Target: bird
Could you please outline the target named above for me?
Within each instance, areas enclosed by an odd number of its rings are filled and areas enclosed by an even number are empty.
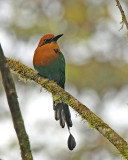
[[[38,45],[35,51],[33,58],[33,64],[34,68],[38,73],[41,76],[48,79],[49,80],[51,80],[57,83],[60,87],[64,89],[65,87],[65,60],[64,55],[63,55],[57,42],[59,38],[63,36],[63,34],[60,34],[56,36],[53,34],[45,34],[40,40]],[[69,133],[69,137],[67,142],[69,150],[73,150],[75,148],[76,144],[76,142],[74,136],[71,134],[70,127],[72,127],[72,123],[71,116],[69,108],[69,106],[65,103],[64,102],[56,104],[54,100],[53,101],[53,109],[55,113],[55,120],[59,120],[60,124],[61,127],[64,128],[66,123]]]

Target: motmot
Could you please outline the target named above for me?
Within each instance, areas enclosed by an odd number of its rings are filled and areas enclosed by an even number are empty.
[[[57,40],[64,34],[60,34],[56,36],[53,34],[46,34],[41,38],[37,47],[34,54],[33,61],[33,65],[35,69],[38,73],[41,76],[50,80],[52,80],[58,84],[58,85],[64,89],[65,87],[65,60],[64,55],[63,55],[57,42]],[[69,131],[68,146],[68,147],[71,151],[72,150],[75,148],[76,144],[75,138],[73,136],[70,131],[70,127],[72,127],[72,123],[71,116],[69,108],[69,106],[65,103],[64,102],[56,104],[54,100],[53,101],[53,108],[55,112],[55,119],[60,121],[60,124],[62,128],[64,128],[66,123]]]

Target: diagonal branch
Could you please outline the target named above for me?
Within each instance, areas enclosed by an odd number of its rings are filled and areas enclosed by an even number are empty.
[[[30,145],[27,133],[26,133],[24,124],[22,116],[20,111],[19,104],[17,99],[17,95],[14,82],[13,80],[10,72],[8,63],[5,57],[4,56],[3,50],[2,49],[0,44],[0,69],[3,81],[4,88],[5,88],[7,98],[10,110],[13,121],[14,127],[18,138],[21,151],[22,160],[33,160],[31,152]]]
[[[119,1],[120,0],[115,0],[119,9],[122,16],[122,23],[121,21],[122,25],[121,30],[123,27],[124,22],[128,31],[128,24],[125,14],[121,5]]]
[[[41,77],[32,69],[26,66],[18,61],[16,61],[10,58],[7,58],[9,65],[9,66],[12,70],[13,71],[21,77],[19,78],[22,78],[28,80],[34,81],[40,85],[52,94],[56,103],[62,102],[62,101],[66,103],[70,106],[81,115],[82,119],[87,120],[87,121],[91,127],[97,130],[105,137],[117,148],[120,153],[124,158],[128,159],[128,145],[126,141],[121,137],[105,123],[97,116],[84,105],[81,103],[71,95],[60,87],[54,82]]]

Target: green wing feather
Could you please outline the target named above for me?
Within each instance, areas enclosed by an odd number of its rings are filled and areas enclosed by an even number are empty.
[[[65,82],[65,59],[62,53],[61,53],[59,57],[59,65],[58,69],[59,67],[59,72],[60,76],[59,79],[60,77],[59,84],[62,88],[64,88]]]

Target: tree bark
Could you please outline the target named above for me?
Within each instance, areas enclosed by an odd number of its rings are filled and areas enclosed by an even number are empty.
[[[3,51],[0,44],[0,67],[3,83],[5,90],[9,106],[13,122],[14,126],[19,142],[21,153],[22,160],[33,160],[31,152],[30,145],[27,133],[26,133],[24,124],[23,120],[19,106],[18,100],[17,99],[17,95],[14,82],[13,80],[10,72],[8,63],[4,55]]]

